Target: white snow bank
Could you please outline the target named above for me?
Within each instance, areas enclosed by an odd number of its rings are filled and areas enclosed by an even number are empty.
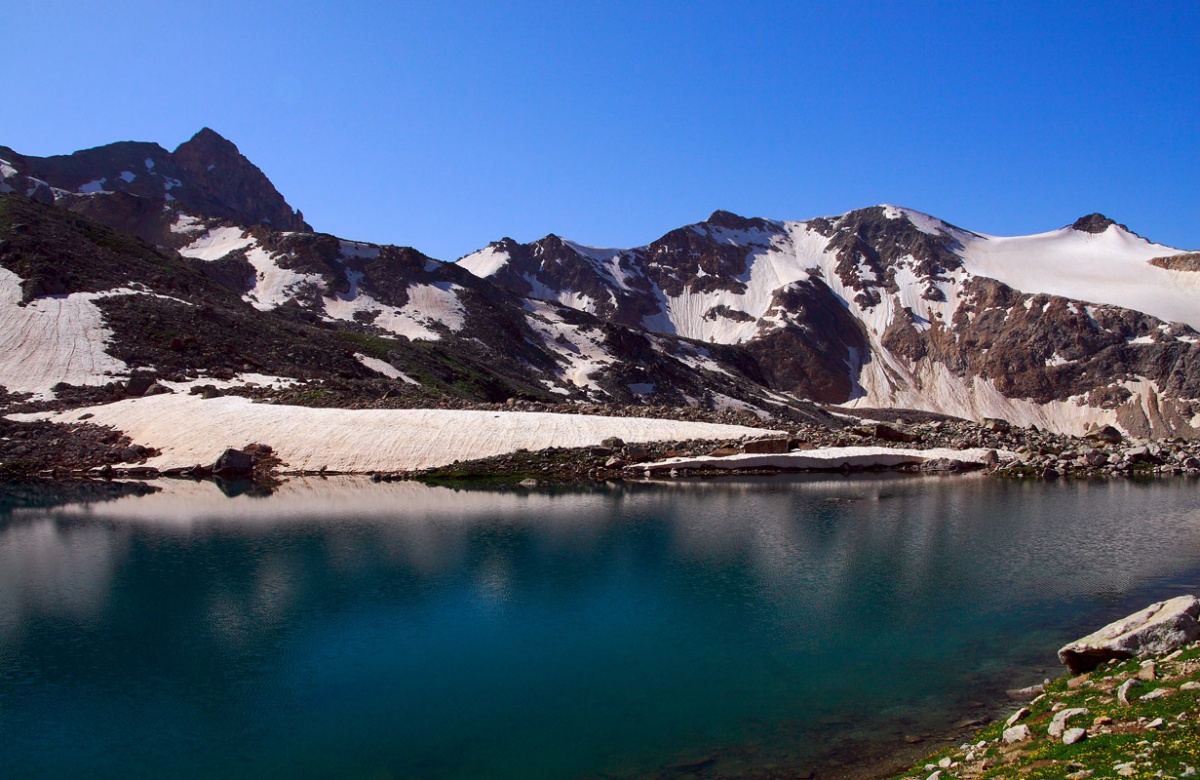
[[[289,470],[321,470],[359,473],[427,468],[526,449],[592,446],[613,435],[632,443],[700,438],[721,439],[763,435],[770,432],[747,427],[653,419],[535,413],[438,410],[347,410],[255,404],[244,398],[228,396],[205,400],[197,396],[177,394],[134,399],[55,414],[10,415],[13,420],[46,419],[57,422],[75,422],[85,413],[92,413],[91,423],[116,427],[138,444],[163,450],[161,455],[148,460],[148,465],[162,469],[212,463],[226,447],[242,447],[255,442],[270,444]]]
[[[103,293],[75,293],[67,296],[39,298],[24,306],[18,305],[21,299],[21,278],[9,270],[0,268],[0,384],[12,392],[31,392],[47,398],[53,386],[59,382],[81,385],[101,385],[113,380],[111,375],[128,371],[126,364],[105,352],[112,333],[105,327],[102,314],[93,301],[97,298],[132,291],[120,290]]]
[[[726,457],[681,457],[629,467],[635,469],[685,468],[696,469],[724,469],[729,470],[763,468],[802,469],[838,469],[842,467],[888,467],[922,462],[942,458],[971,463],[982,463],[989,450],[980,448],[962,450],[945,448],[921,449],[874,447],[832,447],[822,449],[802,450],[776,454],[739,454]],[[1006,451],[997,452],[1002,461],[1013,460],[1017,455]]]

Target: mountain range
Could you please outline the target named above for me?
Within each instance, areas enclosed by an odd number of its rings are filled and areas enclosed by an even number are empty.
[[[172,152],[152,143],[122,142],[61,156],[34,158],[0,146],[0,330],[0,383],[10,398],[46,402],[113,392],[114,380],[136,373],[191,376],[253,374],[366,383],[415,405],[449,397],[699,407],[820,416],[882,407],[922,410],[976,419],[997,418],[1074,434],[1108,423],[1138,437],[1196,437],[1200,431],[1200,254],[1160,245],[1097,213],[1037,236],[997,237],[964,229],[914,210],[884,205],[799,222],[749,218],[722,211],[634,249],[596,249],[553,235],[526,244],[505,238],[453,262],[435,261],[414,248],[368,244],[313,231],[264,174],[223,137],[206,128]]]

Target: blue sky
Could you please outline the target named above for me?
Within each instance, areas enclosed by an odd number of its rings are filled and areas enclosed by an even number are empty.
[[[74,2],[2,0],[0,142],[26,154],[51,155],[119,140],[151,140],[171,149],[206,125],[234,141],[317,229],[350,238],[409,245],[450,260],[504,236],[528,241],[551,232],[597,246],[637,246],[721,208],[748,215],[797,220],[885,202],[917,208],[979,232],[1017,234],[1053,229],[1099,210],[1157,241],[1196,250],[1200,237],[1200,3],[840,2],[356,3],[345,9],[314,2]]]

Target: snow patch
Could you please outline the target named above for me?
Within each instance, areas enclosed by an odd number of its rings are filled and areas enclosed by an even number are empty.
[[[560,373],[562,379],[574,386],[599,391],[600,387],[593,375],[612,362],[612,357],[603,343],[603,332],[599,329],[586,331],[577,326],[565,322],[552,305],[538,300],[528,300],[526,307],[530,314],[526,318],[529,325],[541,338],[544,347],[557,355],[564,366]]]
[[[399,379],[409,384],[417,385],[421,384],[417,380],[413,379],[397,369],[389,363],[383,360],[365,355],[357,352],[354,357],[360,361],[366,367],[391,379]]]
[[[376,259],[380,254],[381,250],[379,246],[362,242],[357,242],[345,240],[340,240],[340,254],[345,258],[368,259]]]
[[[113,333],[105,327],[102,314],[93,301],[104,296],[132,292],[128,290],[116,290],[103,293],[75,293],[65,296],[38,298],[21,307],[21,278],[10,271],[0,267],[0,383],[11,392],[31,392],[44,399],[52,396],[51,387],[60,382],[81,385],[102,385],[113,380],[112,375],[127,372],[127,365],[105,351]]]
[[[511,259],[510,255],[505,251],[497,247],[489,246],[479,251],[459,259],[456,264],[464,268],[477,277],[486,278],[495,274],[507,265]]]
[[[170,230],[172,233],[181,234],[193,233],[204,229],[204,224],[200,219],[192,215],[184,213],[179,213],[175,222],[170,225]]]
[[[362,274],[348,272],[352,288],[347,294],[323,298],[326,317],[335,320],[353,321],[356,312],[377,313],[373,321],[375,326],[394,334],[417,340],[440,340],[441,334],[431,326],[440,324],[452,331],[460,331],[465,323],[465,312],[458,296],[459,286],[450,283],[412,284],[407,288],[408,302],[402,307],[390,306],[358,291],[357,286]]]
[[[129,171],[124,171],[118,176],[127,183],[131,183],[137,178],[136,174]]]
[[[255,243],[254,239],[245,229],[238,227],[220,227],[209,231],[188,245],[178,250],[182,256],[209,261],[217,260],[236,250],[247,248]]]
[[[88,194],[93,194],[103,192],[103,185],[107,180],[106,178],[102,178],[83,184],[78,188],[78,192]]]
[[[243,447],[255,441],[270,444],[289,469],[361,473],[429,468],[466,460],[510,453],[518,449],[595,446],[612,435],[632,443],[694,439],[721,440],[772,433],[748,427],[654,419],[537,413],[444,410],[358,410],[299,407],[253,403],[236,395],[209,399],[179,393],[134,399],[59,413],[9,415],[14,420],[48,419],[57,422],[73,422],[83,413],[91,413],[93,424],[113,426],[131,437],[135,443],[163,450],[161,455],[151,458],[147,465],[161,469],[213,462],[226,447]]]

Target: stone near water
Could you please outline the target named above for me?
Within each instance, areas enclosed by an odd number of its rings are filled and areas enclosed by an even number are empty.
[[[1062,740],[1065,745],[1072,745],[1084,740],[1087,736],[1087,731],[1083,728],[1076,727],[1065,730],[1062,736]]]
[[[1003,732],[1002,737],[1006,743],[1011,744],[1023,741],[1030,739],[1032,735],[1028,725],[1021,724],[1007,729]]]
[[[1018,700],[1031,700],[1045,693],[1045,684],[1037,684],[1020,689],[1011,689],[1006,691],[1007,695],[1011,698]]]
[[[1140,681],[1135,678],[1131,678],[1123,683],[1121,685],[1117,690],[1117,698],[1119,703],[1127,707],[1130,703],[1128,696],[1130,689],[1135,686],[1140,684]]]
[[[1048,728],[1048,734],[1052,737],[1061,737],[1065,730],[1067,720],[1073,717],[1087,715],[1090,711],[1086,708],[1069,708],[1059,711],[1053,718]]]
[[[1135,613],[1108,625],[1096,632],[1065,646],[1058,651],[1059,660],[1076,674],[1090,670],[1111,659],[1121,659],[1169,652],[1200,637],[1200,623],[1196,622],[1200,613],[1200,601],[1194,596],[1181,596],[1170,600],[1153,604]]]
[[[534,488],[538,487],[540,483],[537,479],[531,478],[521,480],[518,484],[519,486],[525,488]]]
[[[253,472],[253,459],[251,455],[240,450],[228,448],[217,458],[211,470],[216,476],[229,477],[247,476]]]
[[[1030,710],[1026,707],[1022,707],[1012,714],[1005,722],[1005,727],[1007,728],[1012,726],[1022,719],[1030,714]]]

